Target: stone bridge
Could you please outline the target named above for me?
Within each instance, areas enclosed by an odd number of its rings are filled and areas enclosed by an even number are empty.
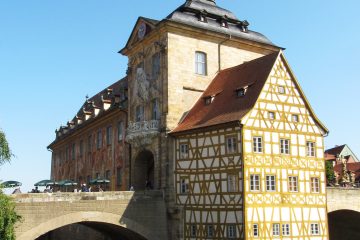
[[[113,192],[79,193],[61,193],[45,194],[47,193],[13,195],[16,205],[16,212],[24,218],[18,225],[16,229],[17,240],[48,239],[40,237],[50,232],[63,227],[75,224],[80,224],[87,228],[94,228],[98,227],[107,232],[111,231],[113,234],[126,240],[167,240],[166,209],[162,191],[146,191],[144,192]]]

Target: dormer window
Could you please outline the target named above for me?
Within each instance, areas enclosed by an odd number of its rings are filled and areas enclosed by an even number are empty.
[[[226,21],[222,19],[220,22],[221,27],[228,28],[228,24],[227,21]]]
[[[243,87],[245,88],[240,88],[236,90],[236,95],[237,97],[241,97],[245,96],[247,89],[247,87]]]
[[[204,98],[205,104],[205,105],[209,105],[213,102],[214,98],[213,96],[209,96]]]
[[[247,33],[248,31],[249,21],[248,23],[245,19],[245,21],[242,21],[239,25],[240,28],[242,32],[243,32]]]
[[[207,18],[206,18],[205,14],[199,14],[198,16],[198,20],[201,22],[205,22],[206,23],[207,22]]]
[[[279,86],[278,89],[279,94],[285,94],[286,92],[285,91],[285,87],[283,86]]]

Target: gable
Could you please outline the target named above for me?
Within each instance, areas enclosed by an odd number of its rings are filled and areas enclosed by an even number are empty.
[[[324,135],[328,133],[328,131],[324,125],[320,122],[313,111],[300,86],[293,74],[285,58],[282,53],[280,53],[267,79],[254,107],[243,119],[242,123],[247,126],[257,128],[264,128],[277,130],[319,134]],[[295,122],[293,118],[294,115],[298,116],[299,121]],[[271,119],[270,115],[274,112],[275,119]],[[285,93],[280,93],[282,89]]]
[[[156,26],[158,22],[157,20],[149,19],[150,18],[139,17],[135,24],[128,40],[125,46],[122,50],[119,51],[119,53],[123,53],[124,50],[137,44],[137,43],[142,41]]]

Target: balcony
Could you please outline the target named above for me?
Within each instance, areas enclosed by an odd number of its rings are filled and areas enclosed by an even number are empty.
[[[127,129],[126,140],[127,141],[131,143],[133,143],[137,145],[141,145],[150,144],[152,138],[159,134],[160,121],[158,120],[152,120],[148,121],[134,122],[129,122],[129,125]]]

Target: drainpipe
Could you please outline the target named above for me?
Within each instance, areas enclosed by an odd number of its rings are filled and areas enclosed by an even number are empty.
[[[232,35],[230,34],[229,34],[227,39],[226,39],[222,41],[218,44],[218,72],[220,72],[221,68],[221,45],[222,45],[226,42],[232,39]]]

